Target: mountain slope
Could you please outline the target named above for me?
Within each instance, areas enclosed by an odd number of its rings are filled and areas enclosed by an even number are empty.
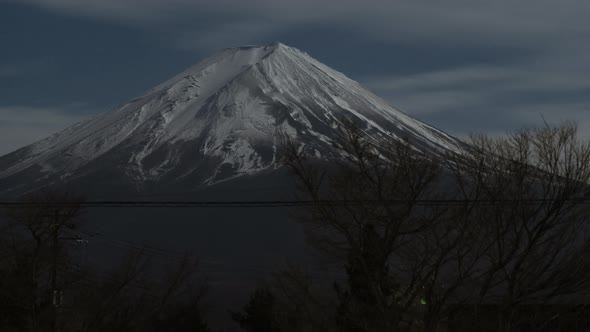
[[[416,148],[438,153],[458,149],[461,143],[454,138],[395,109],[351,79],[317,61],[305,53],[279,43],[267,46],[226,49],[208,58],[137,98],[113,110],[73,126],[43,140],[0,158],[0,194],[14,194],[54,183],[80,183],[131,188],[136,192],[155,191],[173,184],[189,189],[248,174],[253,174],[277,168],[277,130],[286,133],[303,144],[305,149],[321,158],[336,158],[331,143],[340,134],[343,120],[354,120],[369,135],[376,137],[409,138]]]

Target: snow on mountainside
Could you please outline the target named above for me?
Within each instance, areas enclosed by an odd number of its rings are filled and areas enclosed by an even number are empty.
[[[313,154],[327,158],[333,156],[331,142],[341,128],[343,119],[352,119],[363,124],[367,134],[377,137],[409,137],[417,148],[435,151],[457,150],[461,144],[458,140],[395,109],[351,79],[315,60],[306,53],[279,43],[267,46],[226,49],[197,64],[139,97],[111,111],[75,125],[34,144],[0,158],[0,193],[58,182],[74,181],[95,175],[119,178],[132,184],[140,191],[145,183],[183,182],[186,187],[193,187],[277,167],[277,129],[299,140]]]

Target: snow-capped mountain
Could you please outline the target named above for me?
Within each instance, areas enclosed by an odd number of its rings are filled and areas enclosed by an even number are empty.
[[[342,129],[342,123],[346,118],[362,124],[366,133],[375,137],[409,138],[417,148],[435,151],[457,150],[461,144],[458,140],[399,111],[352,80],[314,59],[306,53],[279,43],[270,45],[226,49],[198,63],[141,96],[111,111],[77,124],[45,139],[0,158],[0,194],[16,193],[53,183],[81,182],[92,185],[98,183],[132,187],[139,191],[175,183],[190,189],[247,174],[278,168],[277,157],[278,132],[286,133],[300,142],[310,153],[322,158],[335,157],[331,143]]]

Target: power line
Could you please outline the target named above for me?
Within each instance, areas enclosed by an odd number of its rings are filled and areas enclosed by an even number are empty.
[[[144,243],[139,243],[112,238],[100,233],[77,230],[76,232],[88,236],[89,242],[96,243],[96,241],[100,242],[104,245],[109,245],[114,247],[131,249],[151,255],[155,255],[164,257],[168,259],[183,260],[192,256],[189,252],[177,252],[172,250],[160,248],[150,244]]]
[[[45,206],[46,207],[72,207],[95,208],[208,208],[251,208],[294,207],[325,206],[352,206],[375,205],[407,205],[407,204],[428,206],[433,205],[489,204],[534,204],[557,203],[567,203],[586,204],[590,203],[590,198],[571,198],[569,199],[477,199],[473,200],[467,199],[435,199],[413,200],[398,199],[394,200],[299,200],[265,201],[98,201],[76,202],[24,202],[4,201],[0,202],[0,207],[13,207],[17,208]]]

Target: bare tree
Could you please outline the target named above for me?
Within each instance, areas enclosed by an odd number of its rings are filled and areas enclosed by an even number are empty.
[[[96,271],[84,272],[83,282],[78,285],[77,296],[71,300],[78,305],[70,314],[71,318],[69,329],[73,331],[164,331],[210,331],[203,316],[202,300],[206,290],[201,280],[197,278],[198,266],[195,258],[187,255],[172,263],[163,274],[153,271],[155,265],[151,262],[150,255],[140,249],[130,251],[127,258],[122,262],[119,268],[107,273],[100,273]]]
[[[19,200],[18,204],[6,210],[4,225],[6,238],[9,243],[5,248],[6,254],[10,259],[7,266],[6,285],[3,289],[10,292],[10,302],[14,308],[18,308],[27,313],[26,324],[31,330],[48,329],[57,331],[59,323],[60,307],[64,280],[58,280],[59,271],[68,259],[67,250],[68,243],[62,240],[68,239],[67,231],[75,229],[80,219],[82,198],[74,194],[43,191],[26,195]]]
[[[315,201],[309,217],[305,221],[311,243],[319,248],[344,260],[348,279],[346,285],[336,284],[336,289],[339,299],[338,318],[341,330],[360,331],[390,331],[400,329],[402,325],[411,325],[415,320],[409,317],[415,315],[420,303],[424,301],[425,287],[433,282],[449,250],[440,253],[416,248],[415,241],[428,231],[440,224],[441,217],[449,213],[445,206],[421,204],[441,197],[439,190],[443,185],[443,173],[439,161],[413,148],[408,141],[377,140],[367,137],[356,127],[349,127],[337,147],[344,159],[334,161],[337,165],[333,173],[322,173],[315,169],[294,142],[286,142],[285,163],[298,178],[303,194]]]
[[[590,286],[590,269],[588,231],[588,211],[581,200],[586,198],[590,176],[590,144],[578,142],[576,126],[569,122],[558,127],[524,130],[504,138],[492,139],[480,136],[473,137],[471,141],[472,150],[462,156],[461,169],[455,171],[464,199],[470,204],[472,224],[486,253],[479,262],[475,275],[477,295],[472,302],[499,305],[499,329],[503,331],[518,329],[518,309],[527,304],[546,304],[556,301],[562,304],[586,300]]]
[[[465,308],[491,306],[499,312],[493,324],[500,331],[509,331],[522,325],[518,311],[527,303],[545,304],[551,301],[572,301],[574,295],[586,294],[590,285],[589,247],[586,233],[588,222],[580,200],[587,194],[590,175],[590,146],[578,141],[575,126],[567,123],[562,126],[522,131],[497,140],[475,135],[465,150],[445,155],[422,152],[412,147],[411,142],[394,139],[377,139],[367,136],[359,129],[351,125],[336,146],[343,158],[331,162],[331,172],[324,171],[292,141],[286,140],[284,161],[298,180],[302,194],[315,203],[303,220],[312,244],[344,262],[347,281],[335,284],[338,300],[337,321],[341,330],[360,331],[424,330],[435,331],[444,326],[450,316]]]
[[[174,256],[168,265],[156,265],[151,261],[150,250],[141,248],[131,250],[118,268],[104,272],[104,267],[74,264],[72,254],[79,239],[77,229],[82,213],[82,199],[72,194],[42,192],[28,195],[6,210],[0,246],[0,323],[3,331],[119,331],[124,332],[143,331],[210,331],[203,316],[202,301],[206,288],[200,277],[196,258],[190,255]]]

